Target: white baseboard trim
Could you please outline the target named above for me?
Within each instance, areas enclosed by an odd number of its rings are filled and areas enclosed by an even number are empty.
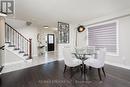
[[[107,61],[106,60],[105,64],[111,65],[123,68],[128,69],[130,70],[130,66],[125,66],[120,64],[112,63],[111,63]]]
[[[9,63],[5,63],[4,66],[10,66],[16,64],[23,63],[25,61],[20,60],[22,61],[18,61]]]
[[[28,63],[32,63],[32,59],[29,59],[25,61]]]
[[[63,60],[65,59],[63,58],[59,58],[61,59],[56,59],[60,61]]]

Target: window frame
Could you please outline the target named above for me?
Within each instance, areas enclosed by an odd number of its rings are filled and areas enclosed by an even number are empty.
[[[110,52],[106,52],[107,55],[115,56],[119,56],[119,21],[118,20],[114,20],[114,21],[103,22],[99,23],[95,24],[97,23],[87,26],[86,25],[87,33],[87,46],[88,44],[88,39],[89,41],[88,34],[88,28],[94,27],[95,26],[99,26],[112,23],[116,23],[116,53]]]

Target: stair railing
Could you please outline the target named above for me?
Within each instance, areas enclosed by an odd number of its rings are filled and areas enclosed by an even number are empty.
[[[28,39],[24,37],[24,36],[11,26],[9,24],[5,23],[5,43],[9,43],[10,48],[11,47],[14,47],[14,50],[19,50],[19,53],[24,53],[23,57],[24,56],[28,56],[30,60],[31,58],[32,60],[32,39]]]

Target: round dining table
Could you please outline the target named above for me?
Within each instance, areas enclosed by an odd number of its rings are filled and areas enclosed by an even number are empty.
[[[82,53],[71,53],[73,54],[77,57],[76,58],[81,60],[82,62],[81,71],[82,69],[81,73],[81,77],[82,76],[84,80],[88,79],[86,74],[86,70],[84,62],[85,60],[88,61],[86,60],[90,58],[92,54]]]

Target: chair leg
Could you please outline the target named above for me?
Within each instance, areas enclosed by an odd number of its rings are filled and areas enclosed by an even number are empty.
[[[86,70],[86,65],[84,65],[84,74],[87,73],[88,70]]]
[[[106,73],[105,72],[104,67],[102,67],[102,70],[105,77],[106,77]]]
[[[89,70],[93,69],[91,68],[93,67],[89,66]]]
[[[67,66],[65,64],[64,69],[64,73],[65,73]]]
[[[82,77],[82,70],[83,72],[82,65],[80,65],[80,69],[81,75]]]
[[[100,80],[102,80],[101,75],[100,68],[98,68],[98,73]]]
[[[71,73],[70,78],[72,78],[73,74],[72,70],[73,72],[73,67],[70,67],[70,75]]]

